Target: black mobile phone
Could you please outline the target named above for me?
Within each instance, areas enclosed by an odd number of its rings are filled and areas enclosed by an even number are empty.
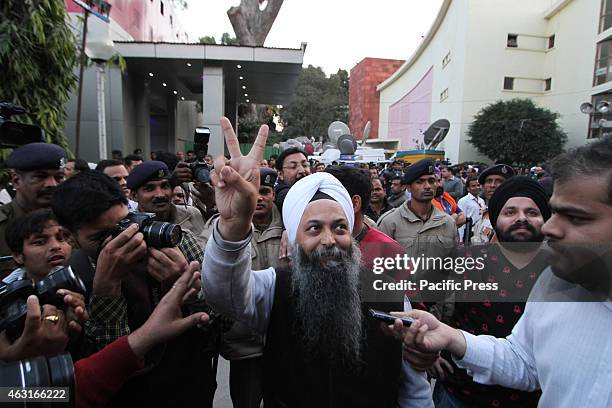
[[[403,326],[408,327],[412,324],[414,320],[410,318],[406,317],[398,317],[388,314],[384,312],[372,309],[369,309],[369,313],[371,318],[377,319],[381,321],[389,324],[393,324],[397,318],[402,321]]]

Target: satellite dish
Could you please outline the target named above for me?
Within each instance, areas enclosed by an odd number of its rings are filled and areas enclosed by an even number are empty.
[[[369,136],[371,129],[371,121],[368,121],[365,126],[363,132],[362,142],[362,146],[365,146],[365,144]]]
[[[329,164],[335,161],[339,160],[341,154],[340,150],[331,148],[329,149],[328,149],[320,155],[320,162],[321,162],[325,164]]]
[[[296,147],[302,150],[304,149],[304,146],[300,142],[295,139],[289,139],[284,143],[283,148],[283,150],[286,150],[293,147]]]
[[[589,114],[593,113],[594,109],[593,105],[592,104],[588,102],[585,102],[580,105],[580,111],[585,114]]]
[[[341,154],[350,155],[354,154],[357,148],[357,143],[354,137],[350,134],[346,134],[339,137],[337,144],[339,151],[340,149]]]
[[[445,119],[440,119],[431,124],[427,130],[423,132],[424,138],[424,144],[426,145],[426,149],[435,149],[444,139],[448,133],[450,126],[450,122]]]
[[[339,137],[346,134],[350,134],[350,130],[348,126],[344,123],[340,121],[333,121],[328,128],[328,135],[329,139],[333,144],[337,144]]]

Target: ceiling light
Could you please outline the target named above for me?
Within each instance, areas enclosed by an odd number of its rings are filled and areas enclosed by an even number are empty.
[[[246,93],[243,95],[246,97],[248,97],[248,94]]]
[[[151,77],[152,77],[155,75],[151,72],[150,72],[147,74]]]
[[[185,64],[189,67],[190,67],[193,65],[189,62],[188,62]]]
[[[164,82],[162,82],[162,86],[165,87],[168,85]]]
[[[173,90],[173,94],[177,95],[179,93],[175,90]]]
[[[182,95],[180,99],[184,101],[185,100],[185,96],[184,98]]]
[[[245,78],[242,76],[240,76],[239,79],[242,80]]]
[[[246,99],[246,102],[249,103],[251,101],[248,99]]]
[[[242,89],[246,89],[246,86],[242,86]]]
[[[241,69],[242,67],[239,63],[237,66],[238,69]]]

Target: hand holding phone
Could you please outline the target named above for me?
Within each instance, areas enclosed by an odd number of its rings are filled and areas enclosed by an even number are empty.
[[[372,309],[369,309],[369,313],[372,318],[376,319],[391,325],[398,319],[401,320],[404,327],[408,327],[412,324],[414,320],[410,318],[406,317],[399,317],[388,314],[384,312]]]

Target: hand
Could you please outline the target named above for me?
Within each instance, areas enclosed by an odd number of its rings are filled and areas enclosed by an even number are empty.
[[[230,241],[239,241],[245,238],[251,229],[251,222],[256,206],[260,181],[259,170],[268,134],[268,125],[261,126],[253,147],[247,156],[242,156],[237,138],[228,119],[223,117],[220,122],[231,158],[229,162],[222,156],[216,158],[211,176],[215,191],[217,206],[220,216],[218,227],[222,237]]]
[[[206,207],[208,209],[212,209],[215,205],[215,197],[214,188],[208,183],[194,182],[193,187],[192,194],[198,198]]]
[[[14,361],[39,356],[50,356],[58,354],[64,351],[68,343],[67,323],[63,312],[51,305],[44,305],[42,311],[37,297],[32,295],[27,298],[27,313],[23,333],[15,342],[11,344],[6,337],[4,332],[0,337],[0,359],[6,361]]]
[[[108,239],[98,257],[94,277],[92,294],[99,296],[107,296],[111,297],[120,295],[121,289],[121,281],[129,271],[130,267],[145,256],[147,247],[142,233],[138,232],[138,225],[133,224],[114,238]]]
[[[437,361],[434,364],[431,368],[427,370],[428,374],[432,377],[442,380],[446,379],[447,372],[453,374],[454,374],[454,370],[451,364],[447,360],[442,357],[438,357]]]
[[[459,358],[462,358],[466,350],[466,343],[463,334],[458,330],[452,328],[443,323],[439,322],[433,315],[427,312],[419,310],[413,310],[409,312],[393,312],[392,314],[399,317],[409,317],[415,319],[414,323],[409,327],[404,327],[399,319],[394,322],[393,326],[388,326],[385,330],[386,333],[394,336],[398,339],[403,341],[405,347],[408,352],[413,349],[426,353],[437,353],[446,349]]]
[[[89,318],[85,303],[85,297],[81,294],[64,289],[60,289],[56,293],[63,298],[64,304],[70,308],[67,311],[68,329],[71,334],[79,334],[82,330],[82,326]]]
[[[159,282],[170,285],[184,273],[188,266],[187,260],[181,251],[177,247],[163,249],[148,248],[147,270],[150,275]]]
[[[413,347],[403,345],[403,356],[406,361],[410,364],[413,369],[420,372],[427,371],[435,364],[439,357],[439,352],[423,352]]]
[[[128,336],[128,341],[133,351],[138,357],[143,358],[147,351],[157,344],[166,342],[176,337],[191,328],[208,321],[210,317],[205,313],[201,312],[182,318],[181,306],[185,298],[191,297],[196,293],[193,280],[200,280],[199,267],[199,262],[192,262],[186,270],[162,299],[148,319],[141,327]]]
[[[174,170],[171,175],[170,180],[172,187],[175,187],[183,183],[190,182],[193,178],[191,170],[188,163],[183,162],[179,162],[176,166]]]

